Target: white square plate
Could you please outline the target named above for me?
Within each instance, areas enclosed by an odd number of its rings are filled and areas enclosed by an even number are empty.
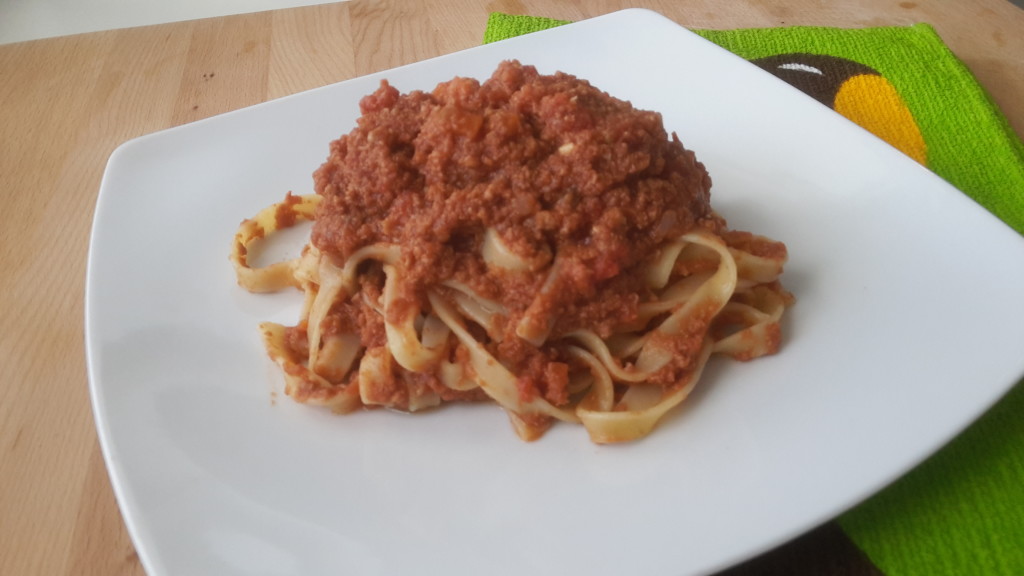
[[[684,575],[711,572],[772,547],[859,502],[934,452],[997,400],[1024,373],[1024,239],[932,173],[783,82],[652,12],[631,10],[485,46],[308,92],[132,140],[113,153],[103,180],[94,223],[87,280],[86,325],[91,390],[98,430],[120,507],[149,575],[318,574],[492,574]],[[582,428],[558,424],[538,443],[521,443],[495,405],[454,406],[413,417],[383,410],[341,417],[295,404],[282,395],[277,370],[265,357],[257,329],[259,321],[296,322],[300,295],[255,296],[238,289],[226,255],[238,222],[286,194],[311,192],[311,172],[326,158],[328,142],[353,128],[359,99],[386,77],[400,90],[427,89],[456,75],[485,78],[508,57],[537,66],[541,72],[568,71],[639,107],[663,112],[665,122],[706,165],[714,180],[711,203],[733,226],[783,240],[792,256],[782,281],[796,296],[781,354],[748,363],[714,360],[694,395],[646,440],[623,446],[593,446]]]

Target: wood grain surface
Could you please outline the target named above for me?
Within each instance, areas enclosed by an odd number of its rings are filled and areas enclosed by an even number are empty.
[[[108,156],[121,143],[133,137],[334,82],[479,45],[489,12],[496,11],[578,20],[632,6],[650,7],[691,28],[722,28],[812,25],[855,27],[930,22],[1004,110],[1018,135],[1024,130],[1024,12],[1004,0],[941,2],[892,2],[869,0],[835,3],[800,0],[717,2],[713,0],[492,0],[359,0],[343,3],[104,32],[0,46],[0,247],[0,535],[0,575],[137,575],[144,574],[119,514],[98,444],[89,399],[83,338],[83,304],[89,234],[98,188]],[[864,574],[844,565],[825,569],[810,562],[806,547],[795,546],[745,565],[733,573]],[[835,533],[828,526],[811,534],[812,542],[832,542]],[[839,546],[835,554],[854,563],[864,561]],[[788,566],[781,573],[768,570],[778,565]]]

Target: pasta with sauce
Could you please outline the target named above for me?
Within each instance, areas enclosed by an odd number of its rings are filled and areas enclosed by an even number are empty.
[[[285,373],[286,393],[298,402],[325,406],[342,413],[377,405],[414,412],[452,401],[492,400],[504,408],[520,438],[534,441],[556,420],[582,424],[597,444],[643,438],[694,388],[709,357],[718,352],[744,361],[779,350],[780,318],[793,299],[778,283],[787,255],[783,243],[729,228],[710,206],[710,177],[692,153],[665,131],[659,114],[637,109],[568,74],[541,75],[532,67],[508,60],[484,83],[460,77],[438,85],[433,91],[401,94],[386,82],[360,102],[361,115],[354,130],[331,143],[329,159],[314,173],[315,194],[288,197],[241,224],[230,255],[242,287],[258,293],[298,287],[305,295],[298,325],[261,324],[266,351]],[[261,268],[250,267],[247,256],[251,243],[301,220],[313,220],[312,238],[299,258]]]

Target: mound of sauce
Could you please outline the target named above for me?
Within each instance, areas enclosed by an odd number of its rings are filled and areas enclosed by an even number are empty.
[[[386,82],[360,102],[361,116],[354,130],[331,143],[329,159],[313,174],[316,192],[322,196],[312,234],[312,244],[341,263],[360,248],[378,242],[396,243],[402,249],[403,299],[427,308],[426,290],[448,279],[458,280],[486,298],[501,302],[509,311],[505,337],[489,346],[521,376],[522,395],[540,394],[557,404],[566,402],[564,359],[557,346],[536,347],[515,336],[514,329],[527,310],[548,322],[549,340],[583,326],[605,336],[635,318],[637,305],[651,297],[637,271],[666,238],[678,237],[697,225],[720,231],[724,225],[709,206],[711,181],[705,169],[674,135],[666,134],[660,114],[638,109],[569,74],[544,75],[515,61],[505,61],[485,83],[462,77],[440,84],[433,91],[402,94]],[[481,254],[486,235],[496,233],[502,246],[530,266],[525,270],[509,270],[488,264]],[[380,329],[365,327],[363,339],[380,339]]]

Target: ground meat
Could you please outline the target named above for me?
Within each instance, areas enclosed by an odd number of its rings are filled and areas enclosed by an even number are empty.
[[[314,173],[315,189],[321,196],[311,242],[341,263],[359,248],[381,241],[401,245],[404,299],[424,305],[426,290],[449,278],[458,278],[486,297],[500,299],[510,311],[509,331],[531,303],[553,315],[554,335],[584,326],[605,334],[634,317],[637,304],[650,296],[641,283],[638,267],[665,237],[680,235],[695,226],[719,227],[709,207],[710,177],[691,152],[665,131],[660,114],[637,109],[568,74],[541,75],[532,67],[508,60],[484,83],[460,77],[438,85],[431,93],[417,91],[402,95],[385,81],[359,104],[362,114],[354,131],[331,143],[329,159]],[[479,256],[484,232],[495,229],[508,249],[527,261],[554,254],[554,260],[534,272],[513,274],[488,268]],[[555,369],[530,354],[517,353],[524,383],[551,377]],[[534,303],[556,260],[558,272],[543,302]],[[564,396],[564,386],[556,386],[551,395]]]

